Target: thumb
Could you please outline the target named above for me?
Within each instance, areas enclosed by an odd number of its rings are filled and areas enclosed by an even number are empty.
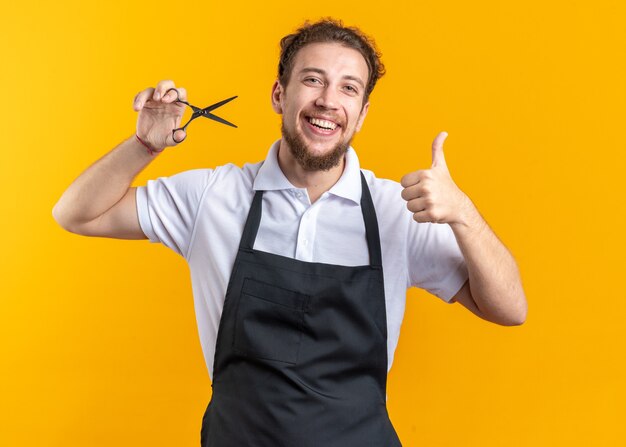
[[[448,135],[447,132],[440,132],[434,140],[432,146],[432,168],[439,166],[447,169],[446,163],[443,150],[443,144]]]
[[[167,138],[167,142],[168,146],[173,146],[181,143],[185,140],[187,135],[185,131],[181,129],[174,129],[171,134],[169,134]]]

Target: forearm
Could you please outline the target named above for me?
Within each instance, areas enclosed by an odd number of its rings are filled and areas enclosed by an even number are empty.
[[[466,262],[469,276],[469,284],[472,297],[483,317],[494,322],[507,325],[524,323],[526,317],[527,305],[517,265],[512,255],[491,229],[468,198],[460,221],[450,224]]]
[[[53,209],[53,216],[60,225],[67,229],[79,224],[89,222],[103,214],[117,203],[128,190],[135,177],[155,158],[133,135],[123,142],[92,165],[79,176],[68,188],[63,194]]]

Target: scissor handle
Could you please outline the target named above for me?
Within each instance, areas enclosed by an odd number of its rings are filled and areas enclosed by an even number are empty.
[[[174,142],[178,144],[185,140],[186,136],[181,140],[180,141],[176,140],[175,136],[175,132],[179,130],[181,130],[185,131],[186,128],[189,123],[189,121],[185,126],[178,128],[173,129],[172,132],[172,138]],[[170,88],[166,91],[164,96],[168,94],[172,90],[176,92],[177,98],[176,97],[176,102],[180,102],[189,105],[187,102],[180,100],[179,91],[175,88]]]
[[[176,128],[178,129],[173,129],[172,134],[172,138],[174,142],[178,144],[180,143],[186,139],[186,135],[185,133],[185,137],[179,141],[175,139],[175,132],[178,130],[183,130],[183,128]]]
[[[169,88],[165,93],[163,96],[167,95],[172,90],[176,92],[177,96],[177,101],[180,101],[179,91],[175,88]]]

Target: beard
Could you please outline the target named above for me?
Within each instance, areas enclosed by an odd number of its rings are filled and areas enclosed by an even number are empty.
[[[301,135],[297,131],[291,132],[286,128],[283,120],[281,126],[282,135],[285,141],[288,145],[291,153],[301,167],[306,171],[327,171],[339,165],[340,162],[350,146],[352,138],[345,142],[340,142],[336,144],[334,148],[324,155],[313,155],[309,150]]]

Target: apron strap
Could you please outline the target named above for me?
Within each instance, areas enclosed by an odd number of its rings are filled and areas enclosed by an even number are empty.
[[[371,195],[363,173],[360,171],[362,188],[361,201],[361,207],[365,226],[367,243],[370,257],[370,265],[374,268],[378,269],[382,268],[382,259],[379,232],[377,219]],[[252,251],[253,249],[261,219],[263,191],[258,189],[255,193],[245,225],[239,248],[246,251]]]
[[[373,268],[382,269],[382,258],[378,224],[375,210],[370,192],[364,176],[360,171],[361,177],[362,190],[361,197],[361,205],[364,221],[367,241],[370,259],[370,264]]]
[[[252,251],[260,223],[262,211],[262,205],[263,191],[258,189],[255,194],[251,205],[239,246],[240,250]]]

